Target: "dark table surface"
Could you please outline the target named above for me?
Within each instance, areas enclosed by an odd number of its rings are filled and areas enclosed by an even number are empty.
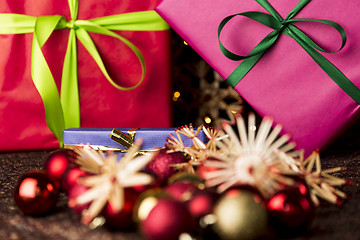
[[[56,210],[47,216],[37,217],[24,216],[14,203],[13,196],[14,186],[18,178],[28,169],[41,169],[49,151],[32,151],[30,152],[8,152],[0,153],[0,161],[1,167],[0,180],[1,184],[0,195],[0,239],[89,239],[118,239],[137,240],[143,239],[139,233],[133,232],[112,232],[103,227],[92,229],[81,224],[78,217],[68,209],[66,197],[62,195]],[[338,207],[324,202],[321,207],[316,210],[316,214],[308,232],[288,239],[321,239],[325,240],[334,239],[360,239],[360,134],[360,123],[357,123],[347,131],[334,143],[321,153],[322,165],[323,169],[338,166],[344,166],[348,168],[337,175],[352,181],[353,185],[345,186],[341,189],[347,194],[347,198],[342,206]]]

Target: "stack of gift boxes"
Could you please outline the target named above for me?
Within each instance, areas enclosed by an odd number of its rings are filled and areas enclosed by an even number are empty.
[[[213,69],[220,74],[259,115],[272,118],[275,124],[283,126],[280,135],[289,134],[297,149],[303,149],[306,157],[316,150],[323,150],[352,123],[358,118],[360,98],[359,50],[360,34],[357,30],[358,18],[357,8],[351,4],[336,0],[302,1],[229,0],[225,1],[207,0],[163,0],[101,1],[63,0],[50,3],[36,0],[24,4],[8,1],[0,3],[0,43],[2,47],[2,55],[0,61],[1,150],[5,151],[39,149],[52,149],[64,146],[86,144],[112,149],[119,146],[108,137],[113,127],[123,128],[125,132],[134,127],[139,128],[135,133],[143,139],[145,148],[163,147],[170,133],[177,135],[171,123],[171,98],[170,27],[188,43]]]

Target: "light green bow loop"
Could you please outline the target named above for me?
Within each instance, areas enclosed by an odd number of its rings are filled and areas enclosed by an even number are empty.
[[[76,35],[79,40],[87,50],[96,62],[103,74],[112,85],[116,88],[122,90],[131,90],[137,88],[142,82],[145,76],[145,70],[146,70],[144,57],[139,49],[133,44],[125,38],[107,29],[100,26],[89,21],[78,20],[75,24],[79,27],[76,31]],[[118,39],[124,43],[134,52],[138,59],[141,65],[142,71],[142,75],[140,79],[134,86],[128,87],[123,87],[115,83],[112,79],[108,73],[104,64],[101,57],[98,52],[95,45],[87,32],[92,32],[96,33],[110,36]]]

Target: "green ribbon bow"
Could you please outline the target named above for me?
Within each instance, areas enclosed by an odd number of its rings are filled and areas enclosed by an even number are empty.
[[[169,28],[168,24],[154,11],[146,11],[127,13],[86,20],[78,20],[78,0],[68,0],[71,15],[71,19],[68,23],[64,17],[57,15],[36,17],[19,14],[0,14],[0,34],[14,34],[33,33],[32,53],[31,62],[31,74],[35,85],[40,94],[44,104],[47,124],[49,128],[57,138],[62,146],[62,131],[66,128],[75,127],[80,127],[80,110],[77,69],[77,39],[81,42],[96,62],[102,72],[109,82],[116,88],[122,90],[130,90],[139,86],[143,80],[145,75],[145,63],[143,55],[137,47],[128,40],[111,30],[151,31],[168,30]],[[110,36],[116,38],[125,44],[135,53],[142,67],[142,75],[137,84],[131,87],[123,87],[116,84],[111,78],[108,73],[100,55],[88,32],[96,33]],[[63,68],[61,86],[61,95],[60,97],[53,77],[41,49],[54,31],[66,28],[70,29],[67,48]]]
[[[356,103],[360,104],[360,89],[355,85],[337,68],[323,56],[318,51],[329,53],[334,53],[340,51],[344,46],[346,42],[346,34],[343,28],[337,23],[329,20],[317,19],[308,19],[304,18],[294,19],[295,15],[308,4],[312,0],[301,0],[284,19],[278,13],[270,4],[267,0],[256,0],[269,14],[260,12],[252,11],[231,15],[223,19],[218,28],[218,36],[220,49],[226,57],[232,60],[243,60],[226,80],[232,87],[236,86],[260,59],[266,51],[268,49],[273,45],[281,34],[284,34],[296,40],[300,45],[315,61],[331,79],[351,97]],[[237,16],[244,16],[254,20],[267,26],[275,30],[270,33],[246,56],[237,55],[224,47],[220,40],[220,35],[223,28],[230,20]],[[300,22],[302,21],[324,23],[336,29],[341,36],[342,40],[342,45],[337,51],[329,52],[323,49],[313,41],[303,32],[291,23]]]

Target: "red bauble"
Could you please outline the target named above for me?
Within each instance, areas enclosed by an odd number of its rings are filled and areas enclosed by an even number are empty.
[[[152,209],[149,213],[147,217],[142,223],[142,232],[145,237],[150,240],[172,240],[177,239],[181,233],[188,232],[186,233],[192,232],[195,226],[196,226],[192,220],[191,216],[185,204],[181,202],[171,199],[159,199],[156,205]]]
[[[15,187],[14,196],[15,202],[19,208],[24,214],[29,215],[41,215],[47,213],[53,209],[56,205],[58,198],[59,194],[59,190],[54,182],[50,180],[46,172],[42,170],[30,170],[25,173],[19,178]]]
[[[203,179],[201,179],[197,173],[193,173],[183,172],[181,171],[171,176],[168,180],[168,184],[170,184],[181,181],[184,181],[193,183],[193,184],[198,186],[202,184],[203,184]]]
[[[306,184],[302,181],[297,181],[296,185],[291,187],[287,187],[281,190],[275,194],[268,200],[267,207],[270,217],[270,223],[274,226],[276,230],[285,234],[289,233],[288,231],[298,230],[306,228],[309,223],[310,223],[314,216],[314,207],[310,197],[309,190]]]
[[[152,188],[157,187],[157,185],[155,184],[152,185],[152,184],[148,185],[141,185],[133,186],[132,188],[138,192],[139,193],[145,192],[146,191]]]
[[[160,181],[164,182],[171,176],[177,172],[175,168],[170,165],[175,164],[177,164],[185,162],[186,160],[185,156],[181,153],[177,152],[172,153],[168,153],[167,154],[166,149],[161,149],[163,150],[160,150],[157,156],[147,165],[146,170],[146,171],[155,175]]]
[[[74,199],[82,194],[88,190],[90,188],[78,183],[74,183],[70,188],[68,192],[68,204],[69,206],[76,214],[81,215],[83,210],[87,209],[90,205],[92,203],[88,203],[81,205],[76,205]]]
[[[65,172],[68,167],[74,160],[76,155],[75,154],[73,150],[69,149],[58,149],[58,150],[51,152],[46,161],[45,160],[44,168],[47,172],[49,176],[49,178],[55,182],[60,188],[61,186],[61,181],[63,173]]]
[[[197,186],[190,182],[186,181],[180,181],[171,184],[165,187],[165,192],[167,193],[173,198],[178,201],[187,201],[191,199],[195,193],[199,192],[200,190]]]
[[[160,187],[161,189],[162,185],[161,183],[157,181],[154,181],[146,185],[135,185],[130,187],[135,190],[140,194],[149,190],[152,189]]]
[[[214,171],[219,170],[218,168],[206,166],[205,164],[200,164],[197,168],[196,173],[197,171],[197,173],[200,178],[205,180],[206,179],[205,176],[206,173]]]
[[[164,190],[163,192],[163,188],[158,187],[154,187],[145,191],[140,194],[135,204],[134,211],[134,219],[136,223],[140,223],[147,218],[148,214],[157,203],[159,199],[166,198],[170,198],[170,197]]]
[[[105,225],[113,229],[126,229],[130,228],[134,226],[133,213],[134,207],[137,200],[139,196],[139,192],[131,188],[125,188],[124,191],[124,205],[122,209],[118,212],[115,212],[112,206],[109,202],[107,204],[104,208],[101,214],[106,220]]]
[[[63,173],[62,178],[62,182],[61,180],[63,190],[67,193],[72,186],[73,185],[75,184],[80,176],[84,176],[88,174],[87,173],[79,168],[76,168],[68,167],[66,171]]]
[[[197,192],[193,197],[188,203],[188,208],[191,214],[197,222],[201,217],[202,217],[213,212],[214,207],[216,203],[220,196],[220,195],[215,192],[207,190]]]

